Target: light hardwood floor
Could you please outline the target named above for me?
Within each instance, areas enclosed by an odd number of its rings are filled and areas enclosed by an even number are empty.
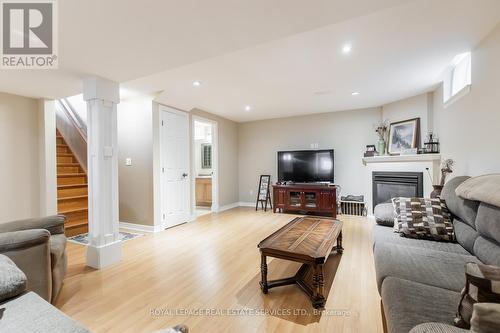
[[[313,312],[308,298],[297,286],[289,286],[272,289],[268,295],[263,295],[259,289],[260,271],[260,255],[256,246],[259,241],[291,220],[294,215],[257,212],[249,208],[237,208],[223,213],[201,216],[197,221],[179,226],[156,234],[151,234],[123,243],[123,260],[117,265],[98,271],[85,266],[85,248],[78,245],[68,243],[69,267],[61,293],[57,301],[56,306],[94,332],[148,332],[182,323],[187,325],[191,332],[280,332],[382,332],[380,300],[376,287],[371,238],[372,222],[366,218],[339,216],[344,223],[343,232],[344,255],[329,258],[329,272],[334,281],[327,281],[326,285],[330,290],[326,306],[328,313],[318,314]],[[299,264],[268,258],[270,279],[294,274]],[[218,315],[225,310],[246,310],[254,313],[245,315]],[[219,312],[212,315],[181,312],[195,309],[212,309]],[[177,315],[166,315],[166,310],[175,312],[177,308]],[[302,309],[298,314],[292,309]]]

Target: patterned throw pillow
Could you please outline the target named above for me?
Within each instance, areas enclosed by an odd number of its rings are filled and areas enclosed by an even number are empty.
[[[467,329],[470,328],[471,320],[473,313],[473,305],[476,303],[500,303],[500,267],[486,265],[475,263],[467,263],[465,267],[466,283],[465,287],[462,291],[462,296],[458,308],[456,317],[454,321],[456,326]]]
[[[404,237],[434,240],[441,241],[455,241],[453,226],[449,212],[444,201],[439,198],[432,199],[428,198],[405,198],[401,197],[392,199],[395,212],[395,219],[394,230]]]

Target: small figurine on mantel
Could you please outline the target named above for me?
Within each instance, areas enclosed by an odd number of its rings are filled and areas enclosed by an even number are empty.
[[[434,198],[439,197],[444,186],[446,179],[448,175],[449,174],[453,172],[453,168],[454,162],[452,159],[447,159],[443,161],[441,168],[441,177],[440,184],[436,185],[433,185],[433,190],[430,195],[431,198]]]

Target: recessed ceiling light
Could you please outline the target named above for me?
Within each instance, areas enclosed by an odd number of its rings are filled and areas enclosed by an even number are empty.
[[[348,43],[349,44],[344,44],[342,48],[342,53],[346,54],[350,53],[352,49],[352,45]]]
[[[244,108],[245,111],[247,112],[251,110],[251,107],[248,105],[247,104]]]
[[[351,94],[352,96],[356,96],[360,94],[360,92],[352,92]]]
[[[194,86],[196,87],[201,86],[201,82],[197,80],[198,81],[194,81],[193,83],[193,87]]]

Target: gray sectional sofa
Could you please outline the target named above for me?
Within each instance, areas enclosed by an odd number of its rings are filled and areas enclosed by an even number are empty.
[[[67,264],[66,245],[67,241],[64,231],[65,216],[61,215],[55,215],[46,217],[15,221],[4,223],[0,223],[0,253],[12,259],[15,263],[27,276],[27,290],[35,292],[44,299],[49,302],[54,303],[59,292],[67,269]]]
[[[464,265],[468,262],[481,262],[485,264],[500,266],[500,208],[483,203],[462,199],[455,195],[455,188],[469,177],[456,177],[446,184],[441,195],[452,214],[457,243],[450,243],[403,238],[394,232],[390,226],[374,225],[374,255],[378,288],[381,296],[384,314],[388,332],[398,333],[409,332],[414,328],[414,332],[433,332],[432,327],[437,327],[435,332],[468,332],[452,326],[462,290],[465,284],[465,274]],[[423,324],[433,322],[441,324]],[[429,327],[422,331],[424,325]]]

